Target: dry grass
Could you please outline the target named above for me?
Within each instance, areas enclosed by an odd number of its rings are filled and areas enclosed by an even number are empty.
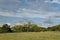
[[[10,33],[0,34],[0,40],[60,40],[60,32],[24,32],[20,33]]]

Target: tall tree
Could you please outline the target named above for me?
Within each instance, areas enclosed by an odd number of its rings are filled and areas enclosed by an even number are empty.
[[[7,24],[3,24],[2,28],[2,32],[12,32],[12,31],[9,25]]]

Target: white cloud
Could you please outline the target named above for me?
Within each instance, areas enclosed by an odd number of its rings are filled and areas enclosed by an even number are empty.
[[[11,23],[7,23],[5,24],[11,25]]]
[[[23,17],[36,18],[46,18],[56,16],[60,16],[60,12],[48,12],[40,11],[28,9],[23,8],[25,9],[21,9],[17,10],[17,13],[11,12],[0,12],[0,15],[4,16],[8,16],[17,17]]]
[[[44,1],[50,3],[56,3],[60,4],[60,0],[51,0],[53,1],[49,0]]]
[[[12,11],[4,11],[6,12],[1,11],[0,14],[0,15],[5,16],[20,17],[24,17],[37,18],[48,18],[50,16],[56,16],[57,15],[58,17],[58,13],[59,15],[60,17],[60,12],[51,12],[52,11],[48,12],[45,10],[51,10],[55,9],[53,10],[57,9],[58,11],[59,7],[58,9],[54,7],[52,7],[51,5],[47,5],[49,4],[42,2],[45,1],[46,2],[59,3],[59,0],[54,0],[52,1],[48,0],[44,1],[46,0],[41,0],[36,3],[35,2],[31,2],[25,1],[27,5],[28,3],[29,6],[24,6],[23,4],[22,2],[22,6],[23,5],[22,7],[23,7],[23,6],[28,8],[30,9],[22,8],[17,9],[19,10],[15,10],[18,12],[14,13],[16,12],[13,12],[14,9],[15,11],[14,7],[17,8],[20,6],[19,1],[21,3],[21,1],[17,0],[9,0],[10,2],[11,3],[16,3],[16,4],[11,4],[9,5],[12,7],[10,7],[9,6],[5,8],[11,8],[9,10],[11,9]],[[3,6],[5,5],[1,6],[1,7],[5,7],[7,5]],[[15,5],[17,4],[18,5],[18,6]],[[3,1],[4,1],[5,0],[3,0]]]
[[[0,12],[0,15],[5,16],[17,17],[21,17],[21,14],[20,16],[15,14],[14,12]]]
[[[17,23],[14,25],[21,25],[21,23]]]
[[[27,1],[23,0],[0,0],[0,15],[5,16],[18,17],[23,17],[36,18],[46,18],[53,17],[58,16],[56,17],[60,16],[60,12],[57,11],[60,11],[60,7],[58,5],[54,5],[52,4],[51,6],[51,3],[55,3],[60,4],[60,0],[25,0]],[[21,23],[15,23],[19,25]],[[15,20],[14,19],[14,21],[15,21]],[[18,20],[17,19],[17,21],[18,21]],[[9,24],[9,23],[8,22],[8,24]]]
[[[19,12],[16,14],[21,13],[19,14],[25,17],[36,18],[47,18],[51,16],[51,17],[56,16],[60,16],[60,12],[48,12],[40,11],[28,9],[23,8],[25,9],[22,9],[22,11],[19,10],[21,9],[17,10],[21,12]]]

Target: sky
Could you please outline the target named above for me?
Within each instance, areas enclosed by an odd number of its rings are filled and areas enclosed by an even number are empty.
[[[60,0],[0,0],[0,25],[8,23],[7,24],[14,25],[18,24],[16,25],[24,23],[28,21],[32,22],[33,23],[38,24],[38,25],[46,27],[55,25],[60,24]]]

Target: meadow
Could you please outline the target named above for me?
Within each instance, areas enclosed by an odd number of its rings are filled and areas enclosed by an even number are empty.
[[[20,33],[0,33],[0,40],[60,40],[60,32],[22,32]]]

